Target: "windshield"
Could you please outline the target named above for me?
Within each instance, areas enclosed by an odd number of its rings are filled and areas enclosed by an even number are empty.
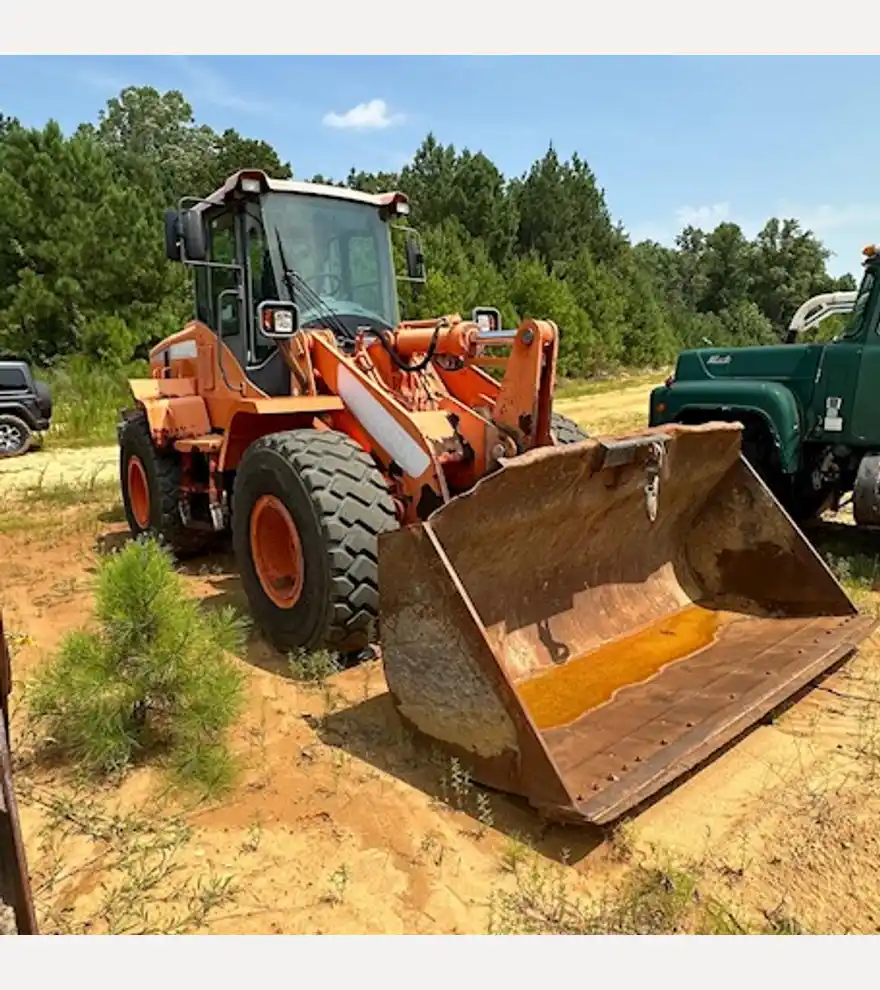
[[[273,260],[280,273],[283,269],[278,243],[280,235],[285,262],[338,317],[351,317],[354,325],[383,325],[393,329],[398,323],[396,287],[388,228],[376,209],[370,205],[327,197],[294,194],[270,193],[263,200],[263,216]],[[301,325],[324,322],[327,312],[305,293],[296,293]]]

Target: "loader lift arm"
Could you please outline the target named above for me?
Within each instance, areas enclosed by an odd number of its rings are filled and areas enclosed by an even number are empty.
[[[345,410],[328,414],[333,426],[348,433],[373,453],[394,486],[401,505],[401,522],[416,521],[500,466],[503,459],[552,443],[550,429],[557,341],[555,324],[528,320],[517,330],[488,334],[455,315],[420,326],[404,324],[394,332],[361,334],[351,360],[324,334],[309,334],[310,363],[323,390],[342,398]],[[482,357],[485,345],[510,345],[511,351],[501,384],[479,369],[484,360],[495,364],[499,359]],[[433,351],[431,364],[417,371],[403,370],[413,361]]]

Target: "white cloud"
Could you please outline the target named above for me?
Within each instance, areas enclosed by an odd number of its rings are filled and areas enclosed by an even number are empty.
[[[345,112],[341,114],[332,111],[325,114],[322,121],[325,126],[337,129],[355,129],[362,130],[387,128],[403,121],[403,115],[398,113],[391,114],[385,101],[381,99],[373,99],[367,102],[359,104]]]
[[[670,246],[674,243],[675,238],[687,225],[706,230],[712,230],[721,223],[735,220],[729,202],[720,202],[714,204],[693,206],[689,205],[681,206],[674,211],[674,219],[665,221],[648,221],[636,224],[627,229],[633,243],[649,240]]]
[[[681,228],[691,226],[707,229],[713,229],[719,224],[728,220],[731,214],[729,202],[721,202],[716,204],[696,206],[682,206],[676,210],[676,217]]]

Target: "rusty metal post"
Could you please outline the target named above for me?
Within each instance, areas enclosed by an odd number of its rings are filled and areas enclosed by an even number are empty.
[[[8,699],[12,689],[11,659],[3,628],[2,612],[0,615],[0,730],[0,898],[13,908],[18,935],[39,935],[35,914],[23,840],[21,834],[18,810],[13,787]]]

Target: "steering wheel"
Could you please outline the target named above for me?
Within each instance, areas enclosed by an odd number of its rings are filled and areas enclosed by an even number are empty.
[[[335,273],[328,271],[324,271],[315,274],[312,278],[307,281],[311,282],[319,283],[323,280],[331,280],[332,287],[326,292],[320,294],[327,294],[333,296],[337,295],[337,291],[343,287],[342,277]]]

